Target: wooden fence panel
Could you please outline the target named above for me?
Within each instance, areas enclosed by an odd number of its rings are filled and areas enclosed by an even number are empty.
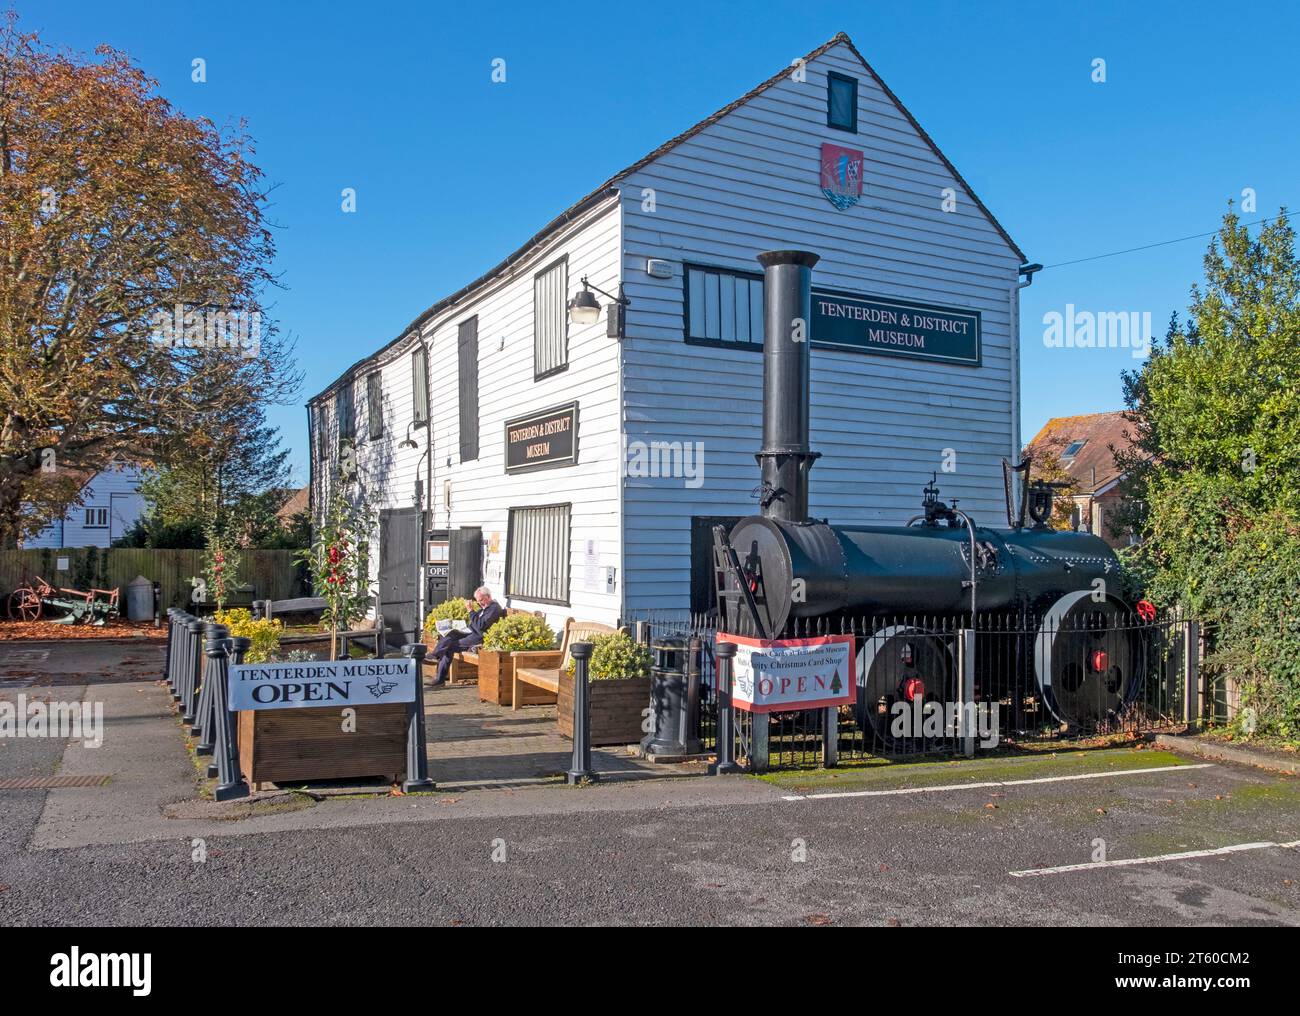
[[[162,609],[189,604],[193,578],[203,574],[203,552],[199,550],[130,548],[66,548],[66,549],[0,550],[0,595],[6,605],[10,591],[37,574],[52,585],[79,589],[100,588],[118,588],[125,604],[126,585],[139,575],[161,584]],[[309,594],[306,572],[294,561],[295,550],[253,550],[242,552],[235,584],[252,583],[256,598],[285,599]],[[66,559],[67,569],[58,569],[61,559]]]

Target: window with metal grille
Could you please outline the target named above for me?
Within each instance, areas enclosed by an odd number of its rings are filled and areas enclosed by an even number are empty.
[[[506,595],[529,601],[569,606],[570,526],[571,504],[537,507],[510,509],[507,536]]]
[[[535,380],[564,369],[568,366],[566,293],[567,289],[567,260],[562,260],[536,274],[534,282],[534,362]]]
[[[759,274],[687,265],[685,269],[685,320],[687,341],[704,344],[738,345],[760,349],[763,342],[763,277]]]
[[[412,355],[412,384],[413,400],[412,419],[417,424],[423,424],[428,422],[429,416],[429,401],[427,359],[427,350],[422,346],[418,346]]]
[[[109,523],[108,512],[108,508],[96,507],[85,508],[85,528],[107,528]]]
[[[479,413],[477,316],[459,324],[458,331],[459,430],[459,448],[461,461],[477,460],[479,453]]]
[[[829,72],[828,76],[827,89],[827,124],[831,127],[857,133],[857,79],[834,72]]]
[[[382,379],[380,372],[376,371],[367,376],[368,435],[372,440],[381,437],[383,432]]]
[[[335,404],[335,410],[339,436],[340,440],[353,438],[355,426],[352,382],[349,378],[339,390],[336,395]]]

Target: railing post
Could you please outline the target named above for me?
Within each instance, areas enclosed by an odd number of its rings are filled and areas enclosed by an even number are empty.
[[[208,665],[204,680],[206,685],[211,685],[211,702],[216,712],[210,724],[215,728],[215,774],[213,765],[209,766],[208,775],[218,778],[218,784],[214,791],[214,800],[223,801],[249,796],[249,788],[243,779],[235,757],[234,744],[233,719],[228,707],[228,685],[230,652],[235,643],[244,643],[238,651],[240,661],[250,641],[246,639],[233,639],[226,637],[219,626],[206,643]]]
[[[593,782],[598,778],[591,765],[589,682],[588,665],[595,646],[590,642],[581,641],[573,644],[571,652],[575,668],[573,686],[573,755],[571,767],[565,776],[569,785],[575,785],[582,781]]]
[[[211,663],[212,658],[210,654],[205,661],[197,697],[197,703],[192,733],[198,738],[195,747],[196,755],[211,755],[214,750],[213,697],[212,693],[215,673]],[[204,626],[205,644],[226,639],[229,635],[229,629],[225,626],[208,621]]]
[[[1184,652],[1183,668],[1184,672],[1184,717],[1188,733],[1198,731],[1202,714],[1200,674],[1200,626],[1197,620],[1189,618],[1185,621]]]
[[[204,657],[202,639],[204,623],[196,618],[184,625],[187,633],[186,646],[187,658],[184,665],[181,705],[181,716],[183,724],[190,725],[194,722],[195,712],[195,693]]]
[[[717,728],[716,761],[708,767],[710,775],[735,774],[743,771],[734,758],[734,740],[731,692],[732,664],[737,648],[735,643],[718,641],[715,648],[716,662]]]
[[[402,651],[404,657],[414,660],[415,682],[415,696],[408,721],[406,778],[403,783],[404,792],[433,790],[437,785],[429,778],[428,769],[423,688],[422,663],[428,647],[421,643],[410,643],[403,646]]]
[[[188,622],[188,616],[184,610],[176,607],[172,620],[173,626],[169,658],[169,679],[171,694],[174,702],[179,702],[181,697],[184,651],[185,641],[187,637],[185,626]]]
[[[838,724],[839,708],[834,706],[824,708],[825,716],[823,738],[823,768],[835,768],[838,763]]]
[[[220,760],[223,751],[232,750],[237,746],[237,734],[235,730],[233,717],[228,717],[230,725],[228,730],[223,730],[223,718],[222,711],[227,709],[229,700],[228,677],[229,671],[226,665],[212,687],[213,696],[210,732],[207,736],[214,742],[213,757],[208,763],[206,774],[207,778],[221,778]],[[251,640],[243,637],[225,637],[224,642],[227,649],[230,664],[237,665],[244,663],[244,656],[251,644]],[[223,748],[221,737],[229,733],[230,747]]]
[[[164,668],[163,679],[169,684],[169,688],[174,689],[172,669],[172,653],[175,625],[173,613],[174,608],[167,608],[167,619],[168,623],[164,659]]]
[[[959,706],[957,736],[961,743],[962,753],[968,758],[974,757],[977,726],[974,705],[975,643],[975,630],[962,627],[957,633],[958,702]]]

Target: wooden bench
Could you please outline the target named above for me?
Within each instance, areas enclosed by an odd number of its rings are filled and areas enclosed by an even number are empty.
[[[264,618],[269,620],[278,615],[315,614],[318,619],[327,606],[326,599],[318,597],[302,597],[283,600],[254,600],[252,606],[252,615],[254,619]],[[352,642],[371,642],[375,658],[383,657],[387,648],[384,626],[373,622],[369,627],[338,631],[340,659],[349,659]],[[279,642],[282,648],[298,645],[319,643],[330,639],[330,631],[324,630],[317,632],[283,634]]]
[[[477,673],[479,662],[479,653],[480,645],[465,650],[459,651],[453,656],[448,679],[448,683],[453,685],[459,682],[472,683],[477,681]],[[531,614],[538,617],[544,617],[544,611],[530,611],[519,608],[510,607],[505,610],[505,616],[516,614]],[[472,676],[465,672],[465,667],[474,667],[474,672]],[[436,661],[431,662],[436,668]]]
[[[512,710],[517,711],[521,704],[525,685],[546,694],[548,703],[558,701],[560,673],[567,668],[571,659],[571,646],[576,642],[589,640],[596,635],[613,633],[619,629],[595,622],[578,621],[571,618],[566,621],[560,646],[554,650],[512,652],[513,664]]]

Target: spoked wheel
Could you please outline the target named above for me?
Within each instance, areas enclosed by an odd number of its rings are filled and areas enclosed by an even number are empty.
[[[42,611],[42,601],[30,587],[21,587],[11,594],[8,604],[9,615],[12,619],[26,621],[34,621],[40,618]]]
[[[1099,602],[1094,600],[1091,592],[1083,589],[1060,598],[1044,617],[1038,629],[1035,646],[1035,676],[1045,704],[1055,719],[1073,729],[1093,729],[1120,718],[1141,692],[1146,666],[1144,640],[1124,604],[1109,596]]]
[[[863,639],[857,660],[858,688],[856,715],[859,726],[865,733],[872,733],[889,749],[923,750],[926,740],[923,724],[926,704],[937,703],[941,708],[956,698],[956,673],[951,650],[943,636],[914,626],[893,625]],[[942,732],[944,720],[942,715],[937,724]]]

